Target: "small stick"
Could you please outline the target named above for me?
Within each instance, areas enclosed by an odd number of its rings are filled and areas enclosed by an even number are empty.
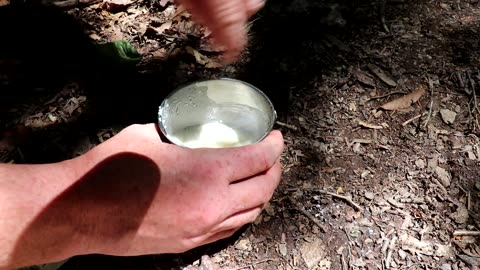
[[[417,119],[423,116],[423,114],[420,114],[416,116],[410,119],[409,119],[403,123],[402,122],[402,126],[405,126]]]
[[[243,266],[236,268],[234,269],[237,270],[245,269],[250,268],[248,269],[253,269],[253,266],[267,262],[272,261],[274,260],[272,259],[263,259],[265,260],[261,260],[253,263],[249,265]]]
[[[467,193],[467,210],[469,210],[470,212],[471,208],[471,194],[469,190]]]
[[[280,126],[288,128],[296,131],[297,129],[297,127],[292,125],[288,124],[278,121],[276,121],[276,124]]]
[[[329,195],[333,197],[335,197],[346,201],[356,208],[359,211],[363,211],[363,208],[352,200],[351,198],[345,196],[339,195],[335,193],[329,192],[322,190],[318,190],[318,192]]]
[[[429,111],[427,117],[423,125],[423,128],[426,128],[431,118],[433,107],[433,97],[434,95],[433,84],[430,78],[430,76],[428,79],[430,91],[430,106]]]
[[[453,236],[480,236],[480,231],[476,231],[460,230],[456,230],[455,232],[454,230]]]
[[[392,95],[399,94],[406,94],[406,92],[402,91],[395,91],[393,92],[379,96],[372,97],[367,100],[368,101],[378,99],[384,98]]]
[[[303,208],[303,206],[298,203],[293,201],[293,199],[289,198],[290,202],[295,206],[295,209],[299,211],[312,221],[316,225],[325,233],[328,231],[326,227],[322,224],[321,224],[319,220],[310,213]]]
[[[387,254],[385,260],[385,266],[388,270],[390,267],[390,265],[392,257],[393,250],[395,247],[396,242],[398,238],[395,235],[390,242],[390,243]]]
[[[427,118],[424,123],[423,126],[423,128],[426,128],[431,118],[433,107],[433,99],[432,97],[430,104],[429,112],[428,113]]]
[[[348,270],[348,268],[347,264],[345,260],[345,255],[344,257],[343,251],[341,255],[341,259],[342,269],[344,270]]]

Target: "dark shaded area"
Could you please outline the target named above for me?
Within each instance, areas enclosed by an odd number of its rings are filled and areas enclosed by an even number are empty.
[[[72,151],[68,146],[77,145],[85,133],[90,134],[99,129],[119,125],[124,126],[134,123],[157,122],[157,108],[166,94],[183,81],[175,79],[183,74],[177,74],[183,56],[154,63],[147,63],[139,67],[118,64],[99,52],[89,37],[83,24],[60,8],[40,4],[35,1],[0,7],[0,34],[2,38],[0,45],[0,87],[2,95],[0,102],[0,134],[4,133],[4,128],[17,128],[6,124],[16,123],[6,118],[11,109],[23,108],[24,104],[33,104],[40,106],[61,91],[68,82],[78,83],[87,96],[88,109],[72,121],[59,123],[45,128],[28,129],[28,136],[18,144],[24,151],[19,159],[31,163],[43,163],[61,161]],[[155,72],[141,72],[144,68]]]
[[[113,269],[117,270],[138,269],[172,270],[180,270],[201,258],[201,256],[206,255],[212,256],[222,250],[228,247],[240,237],[242,233],[246,231],[250,225],[246,225],[232,236],[226,239],[221,240],[214,243],[198,247],[182,254],[173,254],[149,255],[129,257],[101,255],[89,255],[73,257],[66,262],[60,269],[64,270],[69,269]]]
[[[292,91],[309,87],[313,79],[321,79],[322,76],[345,68],[345,59],[338,56],[352,52],[347,39],[352,36],[352,30],[358,31],[365,26],[380,23],[379,16],[379,3],[372,1],[365,3],[354,1],[303,1],[307,6],[300,9],[293,4],[278,2],[268,2],[265,8],[253,23],[251,43],[250,60],[240,77],[253,83],[265,91],[272,99],[281,116],[285,116],[291,103]],[[366,12],[361,10],[362,6],[367,8]]]
[[[128,243],[129,239],[134,237],[154,199],[159,189],[161,181],[161,172],[153,160],[137,154],[125,152],[113,156],[103,161],[93,168],[74,184],[57,197],[36,216],[23,232],[18,241],[12,255],[16,262],[31,263],[36,263],[40,261],[42,254],[60,254],[64,250],[68,250],[78,245],[82,246],[81,239],[72,239],[71,229],[89,241],[93,241],[97,245],[115,246],[122,236],[121,242]],[[61,221],[68,221],[65,226]],[[72,229],[71,225],[76,225]]]

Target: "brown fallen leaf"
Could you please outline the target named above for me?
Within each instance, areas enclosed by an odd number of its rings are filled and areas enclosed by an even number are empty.
[[[424,85],[420,85],[415,91],[411,93],[391,101],[386,103],[380,107],[383,109],[386,110],[401,110],[409,108],[412,104],[416,102],[424,95],[426,91],[426,87]]]
[[[204,65],[208,63],[208,58],[199,52],[195,49],[189,46],[188,46],[185,48],[187,52],[193,56],[198,64]]]
[[[161,27],[156,28],[158,34],[160,34],[164,32],[166,30],[170,29],[172,25],[172,21],[170,20],[166,22],[160,26]]]
[[[198,64],[205,66],[205,68],[218,68],[222,66],[222,64],[213,60],[202,54],[193,48],[189,46],[187,46],[186,49],[187,52],[193,56]]]
[[[359,69],[358,69],[354,71],[353,74],[354,75],[356,80],[362,84],[366,86],[373,87],[375,86],[375,83],[373,79],[368,75]]]
[[[369,64],[367,65],[371,72],[375,74],[378,77],[385,83],[390,86],[393,87],[397,86],[397,84],[390,76],[386,74],[387,73],[377,66],[372,64]]]

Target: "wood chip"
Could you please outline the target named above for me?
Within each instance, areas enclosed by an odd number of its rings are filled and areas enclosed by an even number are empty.
[[[383,126],[376,125],[365,122],[360,120],[359,122],[358,120],[358,124],[361,126],[372,129],[383,129]]]

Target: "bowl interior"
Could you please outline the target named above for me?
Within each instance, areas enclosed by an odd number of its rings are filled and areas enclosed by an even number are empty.
[[[272,128],[276,117],[272,103],[261,91],[246,83],[231,79],[219,79],[196,82],[179,88],[170,94],[162,103],[159,110],[159,119],[160,127],[165,136],[173,143],[191,148],[202,147],[222,147],[239,146],[257,142],[265,137]]]

